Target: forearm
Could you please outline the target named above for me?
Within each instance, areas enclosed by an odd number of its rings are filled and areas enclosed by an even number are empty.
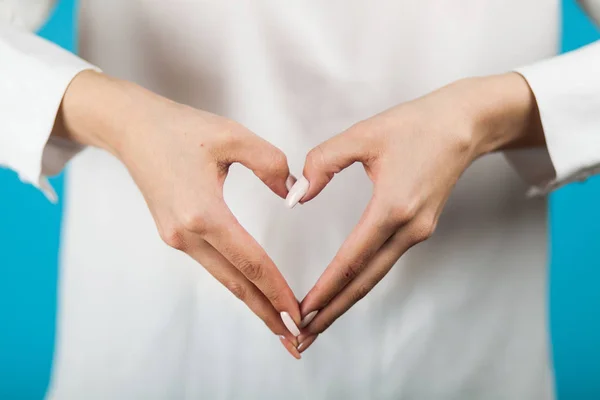
[[[133,83],[113,78],[91,70],[86,70],[77,75],[70,84],[63,98],[52,135],[56,137],[62,137],[83,145],[98,147],[118,155],[124,144],[135,132],[140,133],[140,127],[151,125],[152,120],[157,114],[152,111],[169,101]]]
[[[469,78],[456,82],[457,105],[463,110],[472,127],[472,146],[476,157],[497,151],[510,149],[539,147],[545,145],[544,135],[535,98],[525,79],[517,73],[512,72],[504,74],[482,77]]]

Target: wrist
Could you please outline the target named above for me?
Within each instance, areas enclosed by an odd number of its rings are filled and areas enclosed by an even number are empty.
[[[481,156],[492,152],[514,148],[543,146],[545,141],[535,97],[524,77],[517,73],[512,72],[504,74],[485,77],[464,79],[463,84],[469,87],[468,94],[471,113],[473,149],[476,156]]]
[[[101,148],[118,156],[129,137],[133,131],[140,131],[133,126],[148,119],[148,106],[160,102],[161,97],[150,92],[132,83],[113,78],[91,70],[87,70],[78,74],[72,81],[65,93],[57,118],[57,134],[80,144]]]

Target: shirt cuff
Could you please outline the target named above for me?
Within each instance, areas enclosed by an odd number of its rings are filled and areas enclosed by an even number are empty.
[[[56,201],[56,195],[47,181],[46,176],[58,173],[64,166],[82,147],[66,141],[50,137],[63,96],[73,78],[79,73],[84,70],[97,68],[58,46],[31,33],[13,27],[0,25],[0,57],[3,61],[0,66],[0,163],[16,171],[24,182],[30,183],[42,190],[51,201]]]
[[[536,99],[544,132],[546,143],[545,149],[507,151],[505,155],[525,180],[533,185],[529,195],[542,195],[571,182],[582,181],[595,174],[600,173],[600,41],[577,50],[531,65],[516,69],[527,81]]]

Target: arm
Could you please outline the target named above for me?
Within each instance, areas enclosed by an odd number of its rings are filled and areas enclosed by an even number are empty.
[[[308,154],[304,167],[303,176],[291,190],[288,198],[301,198],[301,202],[312,201],[336,175],[355,162],[360,162],[373,183],[372,197],[358,223],[301,304],[302,316],[313,319],[304,329],[299,341],[305,344],[299,348],[303,352],[316,337],[372,289],[389,271],[400,257],[413,246],[429,238],[433,233],[446,202],[459,178],[473,161],[489,153],[511,149],[531,149],[543,147],[545,141],[534,98],[525,79],[517,73],[513,72],[494,76],[469,78],[457,81],[415,100],[394,107],[357,124],[319,145]],[[297,189],[308,187],[307,192],[297,195]]]

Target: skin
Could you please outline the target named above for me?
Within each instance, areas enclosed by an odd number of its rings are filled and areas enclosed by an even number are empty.
[[[299,336],[300,350],[305,351],[323,331],[367,294],[390,270],[401,256],[413,246],[429,238],[434,232],[440,214],[457,181],[468,166],[479,157],[498,150],[541,146],[546,145],[535,100],[524,78],[515,72],[502,75],[461,80],[413,101],[399,105],[358,124],[319,145],[308,154],[303,173],[310,183],[310,187],[302,202],[313,200],[336,175],[355,162],[362,163],[367,174],[374,184],[372,198],[360,220],[301,304],[302,316],[319,309],[318,314]]]
[[[285,328],[279,313],[286,310],[298,324],[301,320],[298,302],[284,278],[262,247],[244,230],[225,204],[223,197],[223,186],[230,164],[237,162],[248,168],[276,194],[284,198],[288,192],[284,183],[289,175],[286,157],[280,150],[240,125],[230,120],[171,101],[131,83],[119,80],[91,71],[84,71],[73,80],[64,97],[53,134],[86,145],[99,147],[110,152],[125,165],[142,193],[156,224],[160,236],[166,244],[188,254],[260,317],[274,334],[286,336],[282,343],[294,357],[300,357],[295,348],[298,340]]]

